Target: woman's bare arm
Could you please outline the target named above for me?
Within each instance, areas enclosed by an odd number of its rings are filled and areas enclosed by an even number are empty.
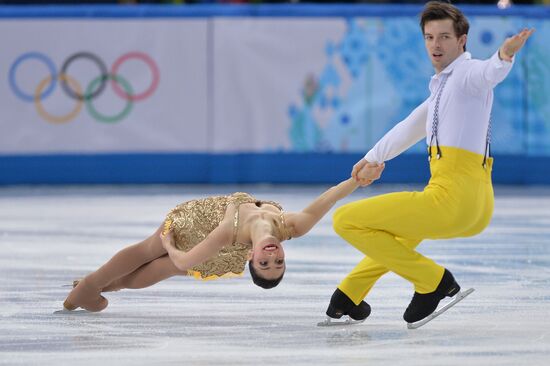
[[[219,226],[215,229],[201,242],[187,252],[182,251],[176,248],[174,244],[174,239],[171,232],[166,233],[165,235],[161,234],[161,239],[164,247],[173,263],[179,270],[184,271],[192,268],[215,256],[224,246],[231,244],[233,233],[233,227],[230,222],[222,221]]]
[[[287,220],[291,231],[292,237],[298,237],[304,235],[333,207],[336,202],[352,193],[360,185],[354,178],[350,178],[332,187],[323,193],[318,197],[302,211],[298,213],[289,213]],[[371,169],[377,174],[370,174],[369,177],[379,176],[383,169],[383,165],[376,167],[366,167],[366,169]]]

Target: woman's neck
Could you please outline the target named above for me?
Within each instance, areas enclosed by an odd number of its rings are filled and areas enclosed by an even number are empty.
[[[250,205],[246,204],[242,204],[240,208],[239,217],[239,224],[237,237],[237,241],[244,243],[249,243],[253,241],[253,235],[257,235],[256,232],[257,230],[253,227],[259,217],[258,209],[256,207],[252,202]]]

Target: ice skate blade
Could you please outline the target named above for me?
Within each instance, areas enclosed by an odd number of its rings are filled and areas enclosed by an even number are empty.
[[[82,279],[77,279],[79,280],[74,280],[72,284],[66,284],[60,286],[66,288],[68,287],[73,288],[75,288],[76,287],[81,280]]]
[[[82,310],[70,310],[64,309],[62,310],[58,310],[53,312],[54,315],[60,315],[69,314],[74,315],[85,314],[89,314],[93,313],[86,310],[80,309]]]
[[[349,316],[344,320],[340,320],[332,318],[327,316],[325,320],[321,322],[317,323],[317,326],[323,327],[332,326],[346,326],[350,325],[363,323],[366,319],[360,320],[355,320],[349,317]]]
[[[470,289],[460,292],[455,296],[453,300],[431,314],[427,317],[417,322],[413,323],[407,323],[407,329],[416,329],[424,325],[443,313],[461,301],[476,290],[474,288],[470,288]]]

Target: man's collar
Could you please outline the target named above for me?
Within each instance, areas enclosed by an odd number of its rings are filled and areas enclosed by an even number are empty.
[[[438,74],[436,74],[432,77],[436,77],[441,74],[450,74],[456,66],[457,65],[466,60],[470,60],[472,55],[468,52],[464,52],[458,57],[442,71]]]

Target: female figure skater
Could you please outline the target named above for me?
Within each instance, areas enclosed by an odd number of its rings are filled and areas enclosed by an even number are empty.
[[[241,275],[248,259],[253,283],[267,289],[277,286],[283,276],[286,266],[282,241],[304,235],[327,213],[336,202],[350,194],[360,185],[364,186],[379,178],[385,165],[372,163],[367,165],[358,177],[347,179],[323,193],[301,212],[285,212],[277,202],[259,200],[246,193],[236,193],[226,196],[219,196],[193,200],[177,205],[167,216],[164,222],[153,235],[141,242],[121,250],[99,269],[74,283],[74,287],[63,304],[66,310],[73,310],[79,307],[92,312],[101,311],[107,307],[108,301],[100,293],[129,288],[134,289],[147,287],[175,275],[190,275],[200,279],[211,279]]]

